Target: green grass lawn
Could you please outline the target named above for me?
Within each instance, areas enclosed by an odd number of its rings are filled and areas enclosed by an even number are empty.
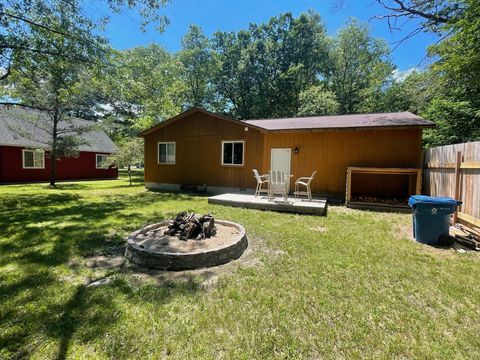
[[[330,207],[327,217],[302,216],[207,205],[207,198],[146,191],[141,183],[141,173],[137,173],[137,184],[130,188],[124,175],[117,181],[62,183],[53,191],[44,184],[0,186],[0,358],[154,359],[168,357],[179,359],[321,358],[480,358],[480,264],[478,254],[436,249],[408,240],[411,216],[350,210],[343,207]],[[171,217],[182,209],[213,213],[216,217],[242,223],[246,228],[250,244],[243,258],[229,264],[209,269],[177,273],[143,270],[122,262],[122,248],[129,233],[147,224]],[[89,282],[107,276],[114,280],[105,286],[86,287]]]

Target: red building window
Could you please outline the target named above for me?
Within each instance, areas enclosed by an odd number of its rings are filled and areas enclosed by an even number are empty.
[[[44,169],[45,167],[45,157],[44,150],[42,150],[36,149],[38,150],[23,149],[22,152],[22,156],[23,168],[26,169]]]
[[[96,154],[96,168],[99,169],[107,169],[108,167],[105,162],[107,160],[108,156],[109,155],[103,154]]]

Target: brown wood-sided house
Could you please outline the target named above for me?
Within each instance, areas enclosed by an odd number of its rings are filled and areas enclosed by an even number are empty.
[[[353,166],[365,167],[418,168],[421,164],[422,128],[433,127],[432,123],[408,112],[352,115],[304,117],[281,119],[249,120],[242,121],[215,114],[199,108],[193,108],[138,134],[145,139],[145,186],[150,189],[179,190],[181,185],[206,185],[209,192],[215,193],[247,191],[255,188],[256,182],[251,169],[257,169],[261,173],[267,173],[270,169],[283,170],[293,175],[289,189],[293,189],[295,179],[302,176],[310,176],[315,169],[318,173],[312,184],[312,192],[323,196],[344,198],[347,168]],[[388,177],[363,178],[363,186],[373,191],[402,191],[406,178]]]

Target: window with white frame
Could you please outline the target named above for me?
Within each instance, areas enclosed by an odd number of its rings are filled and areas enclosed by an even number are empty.
[[[244,141],[222,141],[222,165],[244,165]]]
[[[45,167],[45,157],[44,150],[36,149],[37,150],[29,149],[26,149],[22,150],[22,156],[23,168],[26,169],[44,169]]]
[[[161,164],[175,164],[176,149],[176,145],[175,142],[158,142],[158,163]]]
[[[96,168],[99,169],[107,169],[108,167],[106,164],[106,163],[108,156],[109,155],[103,154],[96,154]]]

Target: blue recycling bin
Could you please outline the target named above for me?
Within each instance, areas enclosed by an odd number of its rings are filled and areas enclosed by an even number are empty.
[[[454,213],[457,206],[462,203],[450,197],[433,197],[421,195],[414,195],[409,198],[408,204],[412,208],[413,220],[413,235],[416,240],[421,243],[434,245],[439,243],[440,236],[449,234],[450,220],[450,216]]]

